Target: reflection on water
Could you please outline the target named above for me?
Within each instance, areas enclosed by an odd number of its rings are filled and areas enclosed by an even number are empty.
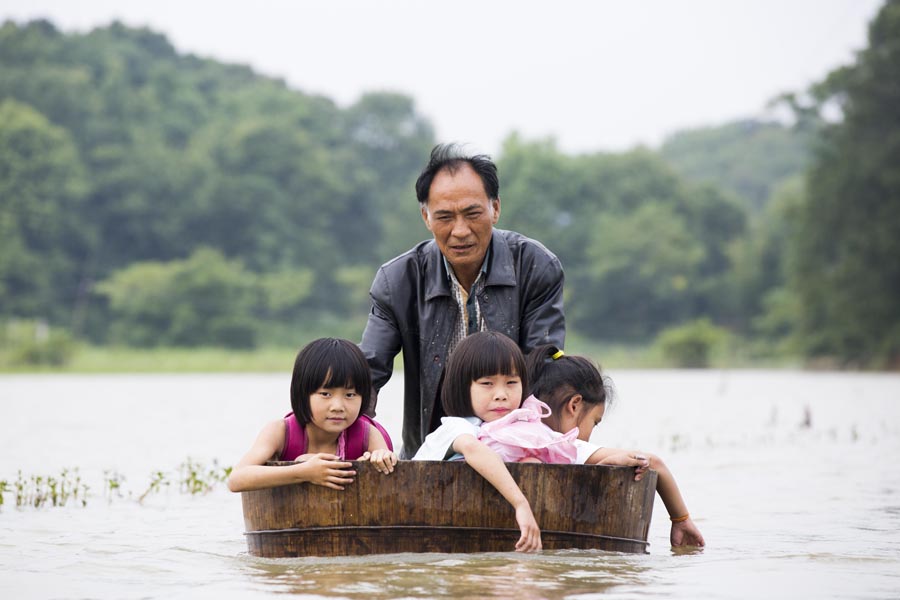
[[[900,376],[750,372],[613,372],[619,396],[593,438],[603,445],[641,448],[662,455],[675,475],[708,545],[703,552],[672,551],[668,544],[669,524],[661,501],[654,506],[649,554],[635,555],[595,551],[549,551],[538,554],[392,555],[347,558],[261,559],[246,554],[240,498],[220,488],[207,495],[190,496],[169,488],[136,503],[155,470],[176,468],[187,459],[231,465],[243,453],[264,423],[288,411],[286,374],[226,376],[0,376],[0,479],[15,480],[18,468],[26,474],[54,474],[76,466],[94,494],[87,506],[18,510],[8,502],[0,510],[0,598],[258,598],[285,594],[305,598],[809,598],[900,598],[900,424]],[[399,377],[382,394],[377,414],[396,438],[400,424]],[[108,501],[101,493],[104,470],[114,470],[124,477],[125,496]]]
[[[522,555],[510,553],[467,555],[432,554],[428,555],[399,554],[368,557],[316,559],[259,559],[247,557],[246,571],[272,592],[353,597],[457,598],[538,599],[600,593],[622,585],[639,586],[648,567],[640,557],[600,551],[552,551],[534,555]]]

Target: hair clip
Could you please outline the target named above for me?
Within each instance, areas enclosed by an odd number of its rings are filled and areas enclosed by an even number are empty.
[[[550,356],[554,360],[556,360],[563,356],[564,356],[564,354],[563,350],[559,350]]]

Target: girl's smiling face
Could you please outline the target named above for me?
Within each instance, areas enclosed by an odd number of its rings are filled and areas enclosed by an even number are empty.
[[[518,375],[499,375],[481,377],[472,382],[470,390],[473,414],[485,422],[491,422],[501,418],[513,410],[520,407],[522,399],[522,381]]]

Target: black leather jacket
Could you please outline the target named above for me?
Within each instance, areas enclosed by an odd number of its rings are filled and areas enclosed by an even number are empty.
[[[410,250],[380,267],[370,289],[372,306],[360,345],[372,370],[376,392],[391,378],[395,355],[403,351],[404,393],[403,440],[402,458],[411,458],[430,431],[440,381],[458,309],[452,296],[448,277],[440,251],[433,239],[420,243]],[[563,348],[565,337],[565,324],[563,306],[563,271],[558,258],[538,242],[515,232],[493,229],[486,283],[478,298],[487,329],[506,333],[526,353],[538,345],[551,343]]]

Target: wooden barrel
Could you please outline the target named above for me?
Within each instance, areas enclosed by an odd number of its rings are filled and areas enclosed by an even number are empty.
[[[353,462],[358,474],[354,482],[341,491],[311,484],[297,484],[241,493],[249,554],[264,557],[335,556],[412,552],[460,553],[512,551],[520,535],[513,509],[495,488],[464,462],[400,461],[391,475],[380,474],[370,463]],[[582,548],[639,553],[646,551],[657,476],[652,470],[636,483],[633,468],[525,463],[506,465],[528,499],[540,528],[544,549]]]

